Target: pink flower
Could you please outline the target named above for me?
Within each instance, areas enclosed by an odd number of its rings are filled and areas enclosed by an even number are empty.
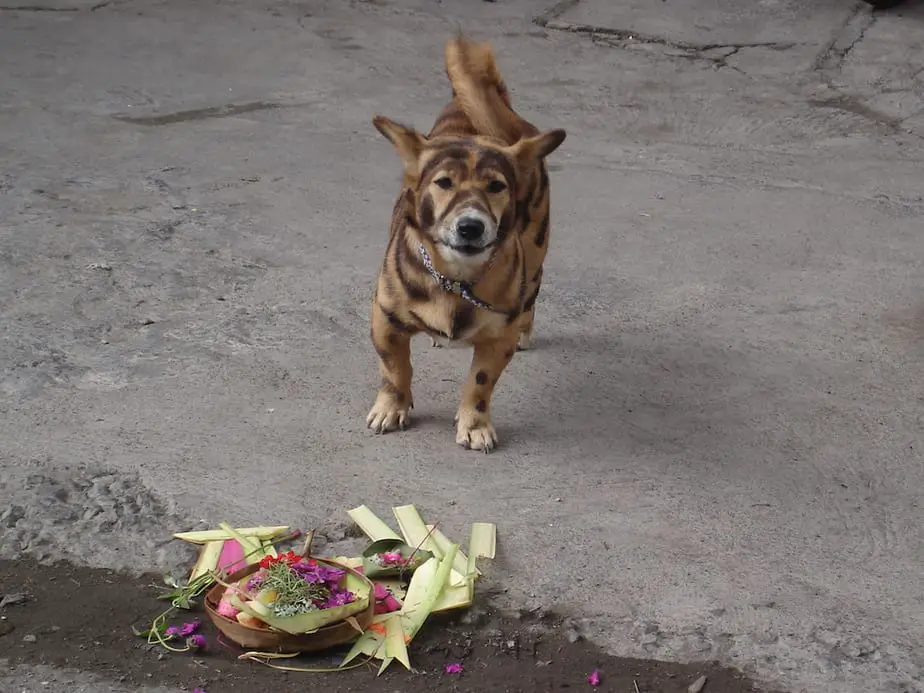
[[[600,675],[598,670],[594,669],[592,673],[587,677],[587,682],[593,687],[597,687],[600,685],[601,681]]]
[[[204,650],[207,644],[207,641],[204,635],[198,634],[194,634],[187,638],[186,642],[188,648],[192,651]]]
[[[463,672],[463,667],[461,663],[450,663],[445,665],[445,672],[448,674],[459,674]]]
[[[399,610],[401,605],[387,588],[383,585],[379,583],[373,583],[374,587],[374,600],[375,598],[374,612],[377,614],[387,613]]]
[[[205,689],[197,686],[193,691],[193,693],[206,693]]]
[[[235,619],[240,612],[239,610],[232,606],[230,602],[224,599],[219,602],[217,609],[216,608],[217,613],[229,619]]]

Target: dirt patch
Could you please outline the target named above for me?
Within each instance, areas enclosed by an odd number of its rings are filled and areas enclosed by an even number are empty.
[[[597,668],[603,681],[598,690],[634,692],[636,683],[640,693],[686,693],[690,684],[704,674],[708,679],[703,693],[743,693],[761,690],[739,672],[710,663],[686,665],[611,657],[584,640],[568,635],[566,623],[549,613],[500,614],[488,608],[432,619],[411,646],[412,674],[396,663],[378,679],[372,666],[329,674],[286,673],[235,659],[240,650],[221,640],[203,615],[203,631],[209,639],[208,652],[191,655],[174,655],[147,644],[131,632],[131,624],[142,625],[165,607],[151,587],[160,576],[132,577],[103,569],[81,568],[62,561],[51,570],[30,560],[0,561],[0,598],[6,597],[7,604],[0,609],[0,649],[12,664],[41,664],[85,670],[129,685],[172,684],[190,690],[200,685],[210,692],[272,690],[276,693],[315,691],[431,691],[437,688],[453,691],[511,691],[592,690],[585,677]],[[337,664],[342,651],[296,661],[298,666],[323,667]],[[445,674],[446,663],[462,662],[463,674]]]

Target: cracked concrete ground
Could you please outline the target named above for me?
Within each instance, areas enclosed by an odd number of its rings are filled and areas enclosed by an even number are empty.
[[[874,15],[865,4],[766,2],[746,12],[728,1],[439,3],[433,0],[185,2],[178,0],[44,1],[0,9],[0,290],[4,338],[0,344],[0,522],[3,554],[68,555],[95,565],[178,561],[163,538],[198,521],[329,526],[360,502],[381,511],[409,501],[457,535],[473,519],[498,522],[501,548],[483,588],[511,607],[556,606],[614,653],[682,659],[717,658],[794,692],[924,691],[924,545],[920,531],[924,413],[922,268],[924,199],[924,9],[918,4]],[[495,419],[503,446],[488,458],[455,447],[451,419],[468,355],[416,346],[416,425],[403,434],[372,437],[362,424],[378,380],[366,317],[398,177],[398,159],[369,123],[377,112],[427,128],[448,94],[440,63],[443,41],[459,27],[494,44],[518,107],[542,127],[566,127],[569,139],[553,157],[553,230],[534,351],[517,355],[497,390]]]

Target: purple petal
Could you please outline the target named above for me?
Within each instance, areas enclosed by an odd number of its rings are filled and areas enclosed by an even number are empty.
[[[197,631],[200,626],[200,621],[192,621],[183,624],[179,629],[178,634],[185,637],[191,635]]]

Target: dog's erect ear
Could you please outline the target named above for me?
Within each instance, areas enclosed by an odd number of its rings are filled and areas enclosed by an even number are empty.
[[[392,143],[402,160],[406,173],[415,177],[418,173],[418,163],[421,152],[426,142],[426,138],[415,130],[395,122],[383,116],[376,116],[373,120],[373,126]]]
[[[554,129],[534,136],[521,139],[508,148],[508,153],[516,159],[525,162],[530,160],[543,159],[556,150],[564,141],[566,137],[566,131],[562,129]]]

